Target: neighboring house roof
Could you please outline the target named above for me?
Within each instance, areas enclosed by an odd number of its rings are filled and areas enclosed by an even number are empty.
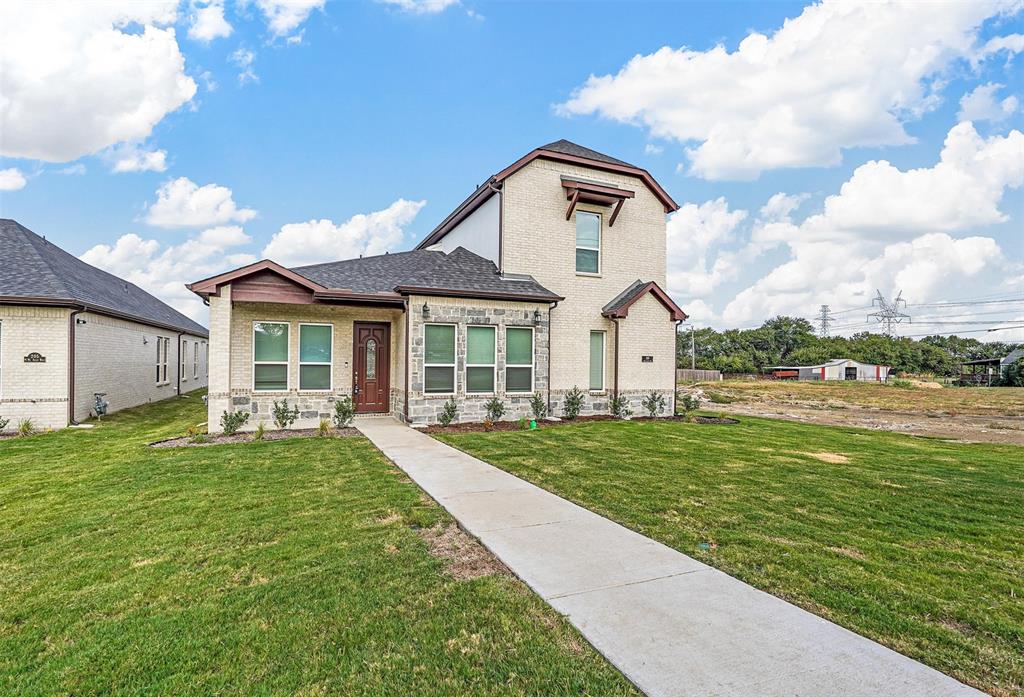
[[[654,295],[670,313],[673,321],[684,321],[688,316],[654,281],[646,282],[638,279],[602,308],[602,315],[611,318],[626,318],[631,306],[648,293]]]
[[[995,357],[962,362],[961,365],[971,365],[998,364],[1002,367],[1008,366],[1014,362],[1019,358],[1024,357],[1024,347],[1020,347],[1012,351],[1004,357]]]
[[[460,247],[447,254],[440,251],[416,250],[285,269],[272,261],[264,261],[190,284],[189,288],[202,296],[216,293],[217,286],[259,272],[270,270],[310,290],[315,299],[334,300],[357,299],[361,301],[381,301],[389,298],[400,299],[402,295],[416,294],[554,302],[564,299],[545,288],[530,276],[499,275],[495,263]]]
[[[68,307],[83,307],[94,312],[206,337],[208,333],[205,328],[138,287],[114,275],[92,266],[65,251],[13,220],[0,218],[0,302]]]
[[[882,367],[889,367],[882,364],[866,363],[846,358],[839,358],[837,359],[832,359],[824,363],[815,365],[793,366],[771,366],[763,368],[766,370],[779,370],[818,369],[836,366],[847,363],[854,363],[863,366],[872,366],[879,365]]]
[[[536,159],[546,159],[582,165],[595,169],[639,177],[663,205],[666,213],[678,210],[679,206],[646,170],[604,154],[563,139],[537,148],[488,179],[478,187],[417,245],[416,250],[422,250],[436,243],[499,190],[504,180]]]

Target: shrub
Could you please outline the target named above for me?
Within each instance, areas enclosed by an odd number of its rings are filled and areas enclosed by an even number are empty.
[[[299,414],[299,410],[297,406],[290,408],[286,398],[279,404],[275,399],[272,411],[275,425],[281,429],[288,429],[297,419]]]
[[[343,396],[335,401],[333,421],[336,428],[341,429],[350,426],[355,414],[355,408],[353,400],[350,396]]]
[[[186,435],[192,443],[203,443],[208,441],[208,435],[203,430],[201,424],[188,427]]]
[[[264,422],[260,421],[253,433],[253,437],[255,441],[261,441],[264,439],[265,431],[265,426]]]
[[[689,419],[690,413],[700,407],[700,400],[695,396],[688,394],[683,394],[677,401],[678,406],[685,416]]]
[[[494,423],[489,417],[486,417],[483,422],[484,429],[487,431],[491,431],[493,429]]]
[[[439,416],[438,415],[438,420],[441,425],[447,427],[452,423],[457,415],[457,404],[454,397],[450,397],[445,403]]]
[[[572,420],[578,417],[582,409],[585,395],[576,385],[565,395],[563,407],[563,414],[566,419]]]
[[[529,423],[526,417],[520,417],[517,422],[519,430],[529,430]]]
[[[890,385],[897,388],[906,389],[910,389],[914,387],[913,383],[911,381],[904,379],[897,378],[888,381]]]
[[[538,390],[530,397],[530,406],[535,419],[543,419],[547,414],[547,405],[542,395]]]
[[[664,395],[653,389],[648,395],[643,398],[642,405],[652,419],[664,411],[666,403]]]
[[[28,436],[34,433],[36,429],[35,425],[31,418],[26,418],[18,422],[16,429],[19,436]]]
[[[617,395],[610,400],[610,409],[612,414],[616,417],[622,419],[628,418],[633,413],[629,405],[629,401],[625,396]]]
[[[2,432],[7,426],[8,425],[10,420],[0,417],[0,432]]]
[[[249,420],[250,416],[249,412],[237,411],[230,413],[224,411],[221,418],[221,424],[224,435],[232,435],[236,433],[240,427],[244,425]]]
[[[330,436],[331,426],[331,422],[327,419],[320,419],[317,429],[317,436],[322,438],[326,438]]]
[[[502,401],[496,397],[492,397],[485,405],[487,417],[491,422],[499,420],[505,414],[505,407]]]

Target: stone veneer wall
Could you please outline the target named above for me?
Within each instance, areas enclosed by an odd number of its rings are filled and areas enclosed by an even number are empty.
[[[437,424],[437,418],[449,397],[454,396],[458,406],[457,422],[482,421],[486,414],[485,405],[494,395],[503,400],[506,410],[503,420],[513,420],[531,415],[530,394],[507,394],[504,389],[505,347],[505,327],[532,327],[534,331],[534,389],[547,397],[548,375],[548,304],[543,304],[414,296],[410,300],[410,326],[411,342],[409,366],[409,421],[414,424]],[[457,325],[455,395],[426,394],[423,390],[423,370],[424,326],[428,323],[444,323]],[[466,328],[475,325],[496,326],[496,368],[495,393],[481,395],[465,393]],[[542,319],[539,325],[534,325],[533,316],[536,310],[541,311]],[[425,302],[430,308],[429,317],[425,319],[420,310]]]

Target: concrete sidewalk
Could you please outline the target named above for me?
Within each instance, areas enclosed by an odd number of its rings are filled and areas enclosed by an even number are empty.
[[[565,615],[598,650],[648,695],[875,695],[926,696],[983,694],[937,671],[739,581],[719,571],[388,418],[357,419],[356,427],[556,610]]]

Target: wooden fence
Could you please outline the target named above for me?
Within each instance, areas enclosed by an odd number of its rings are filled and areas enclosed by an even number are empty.
[[[716,370],[704,370],[676,369],[676,376],[677,383],[688,382],[701,382],[718,381],[722,380],[722,375],[720,371]]]

